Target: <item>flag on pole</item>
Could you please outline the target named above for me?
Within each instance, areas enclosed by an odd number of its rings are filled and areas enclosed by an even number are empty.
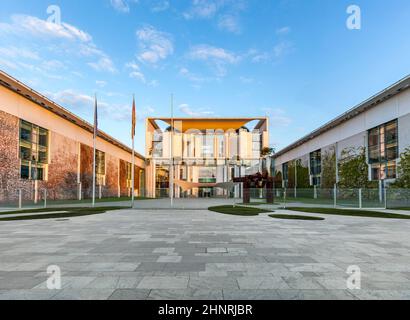
[[[93,176],[92,195],[92,206],[95,207],[95,199],[96,179],[96,142],[98,134],[98,108],[97,97],[95,94],[95,100],[94,119],[94,125],[93,144]]]
[[[98,135],[98,107],[97,98],[95,95],[95,101],[94,118],[94,139],[96,139]]]
[[[134,138],[136,133],[136,110],[135,101],[135,97],[133,97],[132,115],[132,130],[131,134],[132,138]]]
[[[132,165],[132,208],[134,208],[135,198],[135,144],[136,123],[136,111],[135,100],[135,96],[133,96],[132,116]]]

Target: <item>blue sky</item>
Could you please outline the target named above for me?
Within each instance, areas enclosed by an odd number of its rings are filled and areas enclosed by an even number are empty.
[[[174,92],[176,115],[204,117],[271,116],[271,143],[277,151],[410,73],[410,4],[409,0],[349,0],[144,0],[53,0],[0,0],[0,68],[58,102],[71,111],[91,122],[93,105],[92,96],[97,93],[100,103],[100,128],[126,144],[130,144],[130,112],[133,92],[135,93],[139,117],[137,147],[139,152],[144,153],[144,117],[149,116],[170,116],[170,94]],[[354,3],[361,8],[362,30],[350,30],[346,27],[347,7]],[[47,20],[50,16],[46,9],[51,5],[57,5],[61,10],[61,25]]]

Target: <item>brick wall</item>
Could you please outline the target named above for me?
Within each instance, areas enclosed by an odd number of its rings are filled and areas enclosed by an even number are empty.
[[[50,136],[50,161],[48,169],[48,180],[46,184],[47,186],[48,198],[53,200],[62,199],[66,200],[69,199],[78,199],[78,193],[77,175],[78,167],[77,165],[78,161],[78,144],[73,140],[51,131]]]

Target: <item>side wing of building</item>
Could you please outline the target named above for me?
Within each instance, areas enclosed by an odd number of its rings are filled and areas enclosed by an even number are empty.
[[[274,158],[275,171],[285,186],[293,177],[294,172],[288,168],[297,166],[307,168],[309,173],[309,185],[322,186],[322,169],[324,160],[328,161],[330,157],[334,157],[335,168],[348,156],[364,152],[368,168],[368,181],[382,181],[391,182],[398,177],[398,167],[400,156],[410,145],[410,76],[399,82],[376,95],[350,111],[279,152]]]
[[[42,96],[33,91],[26,95],[19,88],[29,89],[22,84],[11,78],[6,82],[2,81],[0,87],[0,201],[15,200],[18,195],[18,190],[22,190],[24,200],[37,200],[41,198],[45,188],[51,200],[90,198],[92,191],[93,134],[89,124],[72,115],[50,101],[43,104],[38,102],[44,100]],[[97,197],[117,197],[130,195],[131,183],[132,157],[131,152],[127,147],[102,132],[97,139]],[[136,195],[144,195],[145,187],[145,159],[141,156],[137,156],[135,162],[135,181]],[[6,77],[2,73],[2,80]]]

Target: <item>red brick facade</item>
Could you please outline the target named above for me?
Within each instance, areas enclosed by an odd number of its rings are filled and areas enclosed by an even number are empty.
[[[38,181],[24,180],[20,178],[19,139],[19,127],[20,119],[0,110],[0,204],[16,204],[18,199],[18,190],[22,189],[23,200],[33,202],[37,189],[37,199],[42,200],[45,188],[48,200],[74,200],[79,198],[80,187],[82,198],[90,198],[92,193],[92,177],[93,151],[92,147],[82,144],[72,139],[51,131],[49,133],[49,163],[45,175],[46,181]],[[105,154],[105,185],[101,187],[102,197],[128,196],[126,169],[126,162],[110,154]],[[136,171],[135,181],[136,189],[139,189],[139,167]],[[97,185],[96,195],[99,196],[99,189]]]

